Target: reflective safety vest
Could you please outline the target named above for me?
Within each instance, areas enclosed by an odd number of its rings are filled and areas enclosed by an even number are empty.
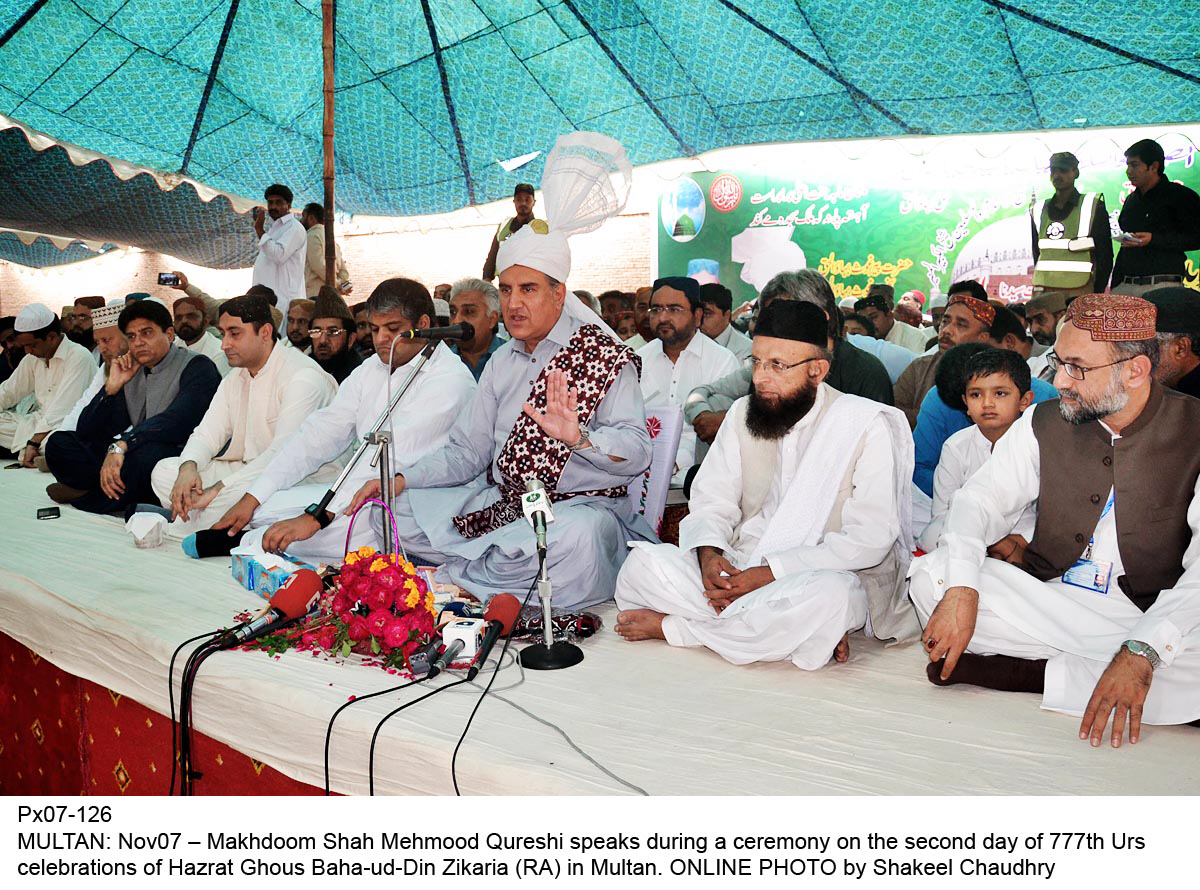
[[[1045,211],[1046,200],[1038,201],[1032,211],[1033,220],[1037,226],[1039,257],[1034,267],[1033,284],[1049,290],[1082,288],[1094,279],[1094,265],[1092,253],[1095,245],[1090,235],[1096,200],[1095,193],[1082,194],[1065,221],[1051,221]]]
[[[507,239],[511,233],[511,224],[515,218],[511,217],[503,222],[499,227],[496,234],[496,239],[498,243]],[[548,224],[543,220],[534,217],[528,224],[537,234],[548,234]]]

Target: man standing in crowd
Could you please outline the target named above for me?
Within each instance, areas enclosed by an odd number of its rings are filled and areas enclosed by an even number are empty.
[[[888,284],[874,284],[869,287],[867,296],[854,302],[854,311],[870,319],[875,329],[875,336],[886,341],[903,347],[918,355],[925,351],[926,334],[916,327],[895,319],[894,312],[894,289]]]
[[[1047,290],[1033,296],[1026,305],[1026,317],[1029,333],[1037,343],[1044,347],[1053,347],[1057,336],[1058,323],[1065,314],[1068,300],[1064,292]],[[1029,362],[1031,372],[1035,378],[1048,381],[1054,377],[1048,366],[1050,349],[1046,348],[1040,355],[1031,355]]]
[[[877,638],[915,639],[919,629],[903,585],[912,547],[911,512],[907,507],[907,488],[912,466],[912,446],[906,422],[899,411],[870,400],[841,394],[823,383],[829,371],[828,319],[810,302],[775,301],[761,313],[753,341],[753,391],[735,402],[694,482],[688,515],[680,526],[680,546],[636,544],[618,578],[616,596],[618,608],[617,631],[628,640],[663,639],[675,646],[706,646],[734,664],[787,660],[808,671],[849,657],[847,634],[868,623]]]
[[[495,280],[497,271],[496,266],[499,244],[526,225],[530,225],[537,234],[545,234],[548,230],[545,221],[535,218],[533,212],[535,201],[534,187],[528,183],[520,183],[515,186],[513,194],[514,216],[507,219],[499,226],[492,240],[482,273],[482,279],[489,281]]]
[[[210,359],[177,344],[171,314],[158,300],[150,299],[129,303],[121,312],[117,323],[130,343],[130,351],[111,363],[105,385],[81,412],[76,431],[59,433],[48,442],[45,455],[49,469],[58,481],[46,489],[52,499],[89,512],[110,513],[144,502],[155,502],[150,482],[152,470],[159,460],[178,455],[209,405],[221,379]]]
[[[644,404],[649,408],[683,407],[683,402],[696,387],[738,372],[740,365],[733,353],[699,331],[703,316],[698,283],[690,277],[667,277],[654,282],[649,310],[657,338],[636,351],[641,360],[641,388]],[[673,483],[682,485],[687,471],[696,463],[696,432],[684,426],[676,456]]]
[[[277,298],[277,308],[286,315],[290,301],[305,298],[305,274],[307,234],[303,225],[291,212],[292,192],[286,185],[274,184],[265,189],[264,196],[267,202],[266,215],[261,208],[254,208],[253,223],[258,240],[259,252],[253,269],[252,284],[270,286]]]
[[[1129,236],[1121,242],[1112,278],[1112,292],[1141,296],[1151,290],[1173,284],[1182,284],[1185,270],[1185,251],[1200,249],[1200,197],[1193,190],[1167,179],[1165,172],[1165,156],[1161,144],[1144,138],[1125,151],[1128,179],[1135,189],[1126,199],[1119,216],[1120,230]]]
[[[221,341],[209,333],[205,304],[201,296],[185,296],[177,299],[172,306],[175,334],[187,348],[210,359],[223,378],[230,373],[230,365],[221,347]]]
[[[363,359],[354,347],[357,336],[353,316],[343,300],[332,287],[322,286],[314,302],[312,325],[309,332],[312,344],[312,357],[322,370],[332,376],[339,385],[357,368],[362,364]]]
[[[0,385],[0,447],[18,456],[22,464],[31,467],[42,446],[43,441],[63,420],[90,382],[96,367],[90,351],[63,335],[59,318],[43,304],[33,303],[21,308],[15,319],[13,348],[24,352],[24,356],[8,379]],[[21,401],[33,395],[33,406],[27,411],[15,410]]]
[[[787,299],[813,303],[824,312],[829,320],[828,348],[832,357],[827,383],[839,392],[860,396],[891,405],[893,400],[892,384],[885,366],[877,359],[843,339],[841,322],[832,288],[826,279],[814,270],[778,273],[764,286],[758,301],[760,315],[774,299]],[[752,374],[750,368],[743,368],[717,381],[696,387],[687,398],[684,408],[685,420],[690,423],[700,440],[711,444],[727,410],[735,400],[748,394],[752,387]]]
[[[1144,298],[1157,308],[1156,330],[1160,348],[1160,358],[1155,374],[1156,379],[1165,386],[1188,395],[1200,398],[1200,294],[1190,288],[1173,287],[1150,291]]]
[[[935,685],[966,683],[1005,690],[1042,693],[1042,707],[1083,717],[1078,736],[1100,746],[1111,713],[1111,746],[1119,747],[1127,724],[1130,743],[1138,741],[1142,724],[1182,724],[1200,718],[1200,551],[1194,534],[1200,509],[1200,449],[1178,446],[1200,438],[1200,401],[1166,389],[1153,378],[1159,352],[1153,305],[1142,299],[1120,295],[1086,295],[1072,302],[1055,348],[1060,401],[1044,403],[1025,413],[996,444],[990,458],[951,501],[941,547],[912,566],[910,592],[925,627],[922,639],[930,662],[927,674]],[[1018,541],[1004,559],[986,557],[988,545],[1009,534],[1018,518],[1036,499],[1037,518],[1031,541]]]
[[[1050,156],[1050,180],[1056,192],[1051,199],[1037,201],[1031,212],[1034,297],[1045,291],[1061,292],[1067,297],[1106,291],[1112,267],[1113,253],[1108,214],[1102,193],[1081,194],[1074,185],[1079,175],[1078,160],[1072,152],[1057,152]]]
[[[701,331],[718,344],[731,351],[740,363],[745,361],[751,356],[751,339],[731,325],[732,295],[729,289],[718,283],[708,283],[699,286],[699,296],[703,311]]]
[[[321,287],[326,285],[325,229],[324,225],[325,211],[321,204],[309,203],[304,208],[300,217],[300,222],[306,231],[305,294],[309,299],[314,299]],[[335,283],[331,284],[339,294],[349,294],[353,290],[349,276],[348,268],[342,256],[340,245],[335,241]]]
[[[223,346],[233,370],[222,382],[202,419],[191,434],[178,458],[161,459],[152,472],[151,483],[158,502],[172,510],[171,535],[181,538],[200,528],[207,528],[243,495],[279,449],[281,442],[312,414],[331,402],[338,389],[335,381],[306,356],[279,344],[267,301],[261,296],[240,296],[222,304],[219,319]],[[337,472],[333,467],[324,481],[332,481]]]
[[[498,289],[489,281],[468,278],[460,280],[451,287],[449,295],[450,324],[470,323],[476,332],[471,340],[450,343],[451,350],[459,355],[478,382],[490,358],[506,341],[499,337],[497,329],[500,317],[500,299]]]
[[[976,281],[968,280],[951,284],[947,306],[938,335],[938,352],[916,358],[898,378],[895,389],[895,403],[909,419],[911,425],[915,428],[922,401],[934,385],[938,365],[946,350],[961,343],[988,340],[991,326],[995,319],[995,308],[988,303],[985,289]]]

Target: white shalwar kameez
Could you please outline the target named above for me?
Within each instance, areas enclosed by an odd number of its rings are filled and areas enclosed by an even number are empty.
[[[747,485],[742,453],[748,397],[735,402],[693,484],[689,515],[680,525],[680,546],[635,544],[617,581],[616,601],[621,610],[643,608],[665,613],[663,632],[671,646],[707,646],[732,663],[789,660],[800,669],[816,669],[827,663],[843,634],[870,625],[868,594],[857,572],[879,566],[892,556],[897,560],[892,587],[908,561],[902,539],[912,543],[907,498],[913,458],[911,436],[901,413],[875,402],[841,394],[822,383],[812,409],[778,441],[776,468],[760,509],[743,516]],[[736,600],[718,615],[704,595],[696,550],[703,546],[717,547],[737,570],[769,565],[776,580]],[[908,615],[910,630],[886,636],[912,636],[916,621]]]
[[[261,370],[254,377],[244,368],[236,368],[222,380],[204,416],[191,435],[178,457],[161,460],[152,471],[151,484],[163,507],[169,507],[171,493],[182,463],[195,462],[205,488],[221,482],[223,488],[206,508],[189,511],[189,519],[172,520],[167,532],[178,539],[210,526],[244,495],[257,476],[266,468],[287,437],[298,428],[309,415],[329,404],[337,393],[337,382],[311,359],[294,350],[286,350],[277,341]],[[332,481],[340,468],[331,462],[318,469],[309,482]]]
[[[242,547],[260,547],[263,534],[272,523],[299,516],[309,504],[319,501],[329,484],[299,484],[325,464],[358,447],[420,359],[420,354],[388,374],[386,364],[374,355],[353,371],[342,383],[331,404],[306,418],[300,428],[283,442],[274,458],[247,490],[260,504],[242,541]],[[445,344],[440,344],[391,415],[391,462],[396,470],[445,446],[450,428],[472,399],[476,385],[468,368]],[[308,562],[341,563],[351,518],[341,515],[363,483],[380,477],[378,467],[371,467],[372,452],[366,453],[355,466],[328,507],[338,518],[307,540],[293,542],[287,549],[288,554]],[[371,506],[355,524],[352,546],[381,547],[379,509]]]
[[[1101,675],[1125,640],[1139,640],[1152,646],[1161,658],[1144,705],[1142,721],[1151,724],[1182,724],[1200,718],[1200,482],[1186,514],[1192,537],[1183,559],[1184,572],[1174,587],[1163,591],[1145,613],[1122,593],[1116,581],[1124,572],[1117,540],[1116,504],[1101,517],[1093,535],[1092,560],[1112,562],[1107,594],[1065,583],[1061,578],[1044,582],[1009,563],[985,557],[986,546],[1004,536],[1038,495],[1040,486],[1040,454],[1030,412],[1026,412],[997,443],[991,457],[952,500],[940,548],[914,562],[910,571],[910,594],[924,626],[946,590],[960,585],[979,592],[979,608],[974,635],[966,651],[980,655],[1001,654],[1030,659],[1047,659],[1042,708],[1081,716]]]
[[[64,337],[49,360],[27,354],[7,380],[0,384],[0,419],[0,447],[20,455],[32,435],[52,432],[69,413],[92,379],[96,366],[90,350]],[[16,411],[17,406],[31,394],[35,402],[29,412]]]

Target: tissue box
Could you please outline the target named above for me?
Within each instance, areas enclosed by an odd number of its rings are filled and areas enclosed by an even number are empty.
[[[315,567],[301,562],[292,562],[273,555],[239,548],[231,552],[233,578],[246,589],[255,592],[264,599],[269,599],[290,576],[299,569],[304,568],[316,570]]]

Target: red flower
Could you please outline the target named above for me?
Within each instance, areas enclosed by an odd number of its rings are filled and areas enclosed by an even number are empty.
[[[344,593],[339,591],[333,598],[329,608],[334,613],[339,615],[344,612],[348,611],[354,602]]]
[[[390,622],[394,619],[394,615],[389,611],[383,609],[379,609],[371,612],[366,619],[366,625],[371,636],[381,640],[383,639],[385,629]]]
[[[376,583],[362,599],[363,604],[373,611],[386,610],[391,608],[395,598],[392,590],[385,586]]]
[[[336,630],[331,625],[325,625],[317,634],[317,642],[320,647],[326,650],[332,650],[336,642]]]
[[[410,631],[403,618],[393,617],[385,626],[383,637],[383,642],[388,646],[393,648],[400,647],[409,641],[410,635]]]
[[[353,642],[359,642],[366,639],[370,634],[366,619],[361,616],[353,615],[347,622],[347,636]]]

